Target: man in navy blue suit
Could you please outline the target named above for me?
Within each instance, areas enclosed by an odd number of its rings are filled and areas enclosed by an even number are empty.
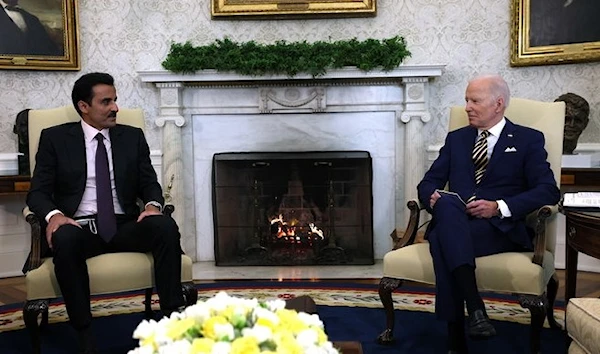
[[[497,75],[479,76],[468,83],[465,97],[469,126],[449,133],[439,155],[418,186],[419,199],[433,216],[426,233],[430,246],[436,278],[436,313],[439,318],[448,322],[449,344],[449,353],[466,353],[464,306],[466,302],[468,316],[466,334],[473,338],[486,338],[496,335],[495,330],[486,313],[484,304],[478,292],[475,276],[475,258],[503,252],[533,250],[532,233],[525,226],[526,215],[544,205],[555,204],[560,200],[560,194],[547,158],[543,134],[536,130],[514,124],[503,115],[509,101],[510,93],[507,83]],[[455,197],[436,191],[447,186],[467,203]]]

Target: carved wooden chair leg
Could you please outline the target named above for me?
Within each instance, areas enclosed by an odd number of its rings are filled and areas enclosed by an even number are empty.
[[[46,307],[46,310],[42,312],[42,316],[40,324],[40,329],[43,330],[48,324],[49,313],[49,309],[50,308]]]
[[[198,293],[196,288],[195,287],[193,282],[184,282],[186,283],[182,283],[182,289],[184,297],[186,307],[189,306],[196,304],[198,300]]]
[[[152,298],[153,290],[152,288],[149,288],[145,289],[145,309],[144,311],[146,319],[150,319],[154,318],[154,313],[152,309]]]
[[[557,322],[554,316],[554,306],[559,286],[559,279],[556,271],[552,276],[547,286],[548,302],[547,313],[547,317],[550,327],[554,329],[562,329],[561,325]]]
[[[393,302],[392,297],[392,292],[402,284],[402,280],[388,277],[385,277],[381,279],[379,286],[379,295],[385,311],[386,317],[386,329],[378,336],[377,340],[379,344],[390,344],[394,341],[393,334],[395,319]]]
[[[44,323],[44,317],[46,318],[45,322],[47,323],[49,304],[49,300],[45,299],[37,300],[26,301],[23,308],[23,319],[26,327],[30,334],[32,347],[32,352],[35,354],[39,354],[41,351],[40,326],[38,323],[38,316],[42,315],[41,323]]]
[[[527,295],[523,295],[519,297],[520,306],[529,309],[531,315],[530,334],[530,346],[532,354],[541,354],[541,332],[546,315],[546,310],[548,305],[548,301],[545,294],[539,296]]]

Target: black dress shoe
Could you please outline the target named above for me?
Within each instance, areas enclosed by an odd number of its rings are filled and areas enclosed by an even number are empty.
[[[467,331],[467,335],[473,339],[486,339],[496,335],[496,331],[494,327],[484,311],[482,310],[476,310],[471,314],[469,315]]]
[[[450,349],[449,351],[448,349],[448,354],[468,354],[468,352],[465,348],[465,350],[456,350]]]
[[[84,354],[94,354],[98,353],[95,343],[94,335],[90,327],[85,329],[79,330],[77,331],[79,348],[79,353]]]

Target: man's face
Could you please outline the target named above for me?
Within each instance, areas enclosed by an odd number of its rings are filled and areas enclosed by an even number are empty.
[[[577,114],[569,104],[567,104],[566,109],[564,131],[564,140],[577,140],[587,125],[588,124],[588,120],[580,114]]]
[[[83,101],[79,101],[78,105],[82,113],[82,119],[91,126],[99,130],[106,128],[110,128],[116,126],[116,115],[118,111],[118,107],[116,103],[116,90],[114,86],[103,84],[99,84],[93,87],[93,96],[90,105]]]
[[[499,122],[503,116],[503,100],[500,98],[496,98],[491,95],[488,82],[484,79],[472,81],[467,87],[465,97],[466,102],[465,111],[467,112],[470,125],[476,128],[483,129],[489,129]]]

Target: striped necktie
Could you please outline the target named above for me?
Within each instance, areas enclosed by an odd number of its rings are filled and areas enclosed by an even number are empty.
[[[487,139],[490,133],[486,130],[481,132],[481,133],[473,149],[472,158],[475,168],[475,180],[476,184],[480,183],[485,172],[488,162],[487,152],[488,148]]]

